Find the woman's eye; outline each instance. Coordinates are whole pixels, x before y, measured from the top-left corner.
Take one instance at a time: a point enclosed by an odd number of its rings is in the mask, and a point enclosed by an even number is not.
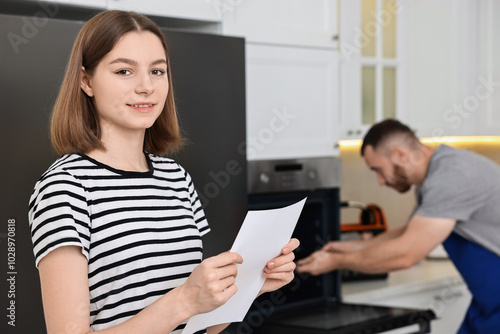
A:
[[[124,69],[117,71],[116,74],[123,75],[129,75],[131,73],[130,70]]]
[[[156,70],[152,70],[152,74],[159,76],[165,74],[165,71],[160,69],[154,69]]]

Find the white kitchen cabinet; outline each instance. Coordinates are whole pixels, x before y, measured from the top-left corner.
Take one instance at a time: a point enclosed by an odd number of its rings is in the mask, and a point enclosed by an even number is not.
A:
[[[56,5],[61,4],[75,6],[88,7],[100,9],[105,9],[107,5],[108,0],[56,0],[58,1],[52,0],[38,0],[41,2],[48,2],[52,3]]]
[[[402,107],[405,91],[401,84],[402,79],[401,64],[401,50],[405,44],[405,34],[400,28],[402,18],[401,1],[397,0],[343,0],[340,4],[340,32],[339,49],[341,56],[340,66],[341,112],[341,122],[340,133],[341,139],[361,139],[372,124],[386,118],[402,118]]]
[[[479,43],[478,53],[479,63],[479,75],[477,81],[482,80],[483,84],[479,84],[470,100],[476,99],[480,104],[478,112],[478,134],[487,135],[500,135],[500,64],[497,59],[500,59],[500,23],[498,19],[500,12],[500,2],[492,0],[479,1],[479,31],[477,39]]]
[[[337,156],[339,151],[336,145],[338,138],[338,53],[334,50],[265,45],[246,43],[246,83],[247,105],[247,160],[253,160]]]
[[[275,0],[271,1],[259,0],[246,1],[242,0],[222,0],[223,20],[222,29],[224,35],[243,36],[248,42],[257,43],[263,43],[334,48],[337,44],[337,0]]]
[[[146,15],[150,15],[173,18],[212,22],[221,22],[221,0],[140,0],[107,0],[107,9],[133,10]]]
[[[395,69],[395,117],[410,126],[419,137],[439,136],[500,135],[500,114],[497,110],[500,103],[500,67],[496,61],[500,55],[500,23],[494,20],[500,12],[500,5],[493,0],[485,1],[451,0],[436,1],[428,0],[399,0],[393,16],[397,19],[396,57],[392,63],[377,57],[384,50],[380,45],[383,41],[384,20],[389,22],[391,11],[383,11],[379,17],[373,14],[373,20],[363,27],[361,4],[376,2],[378,12],[388,0],[344,0],[340,5],[341,29],[339,49],[341,53],[341,113],[342,117],[341,132],[342,139],[360,139],[372,123],[386,118],[385,94],[379,68],[388,66]],[[370,94],[364,93],[363,69],[375,69],[373,94],[375,101],[370,101]],[[374,115],[369,122],[363,120],[367,100],[373,105]],[[375,43],[376,57],[364,55],[363,47]]]
[[[362,105],[360,51],[359,44],[355,43],[356,39],[356,28],[360,26],[361,22],[361,1],[357,0],[351,1],[342,0],[340,6],[340,38],[339,42],[340,60],[340,98],[340,139],[357,139],[362,137],[368,126],[362,124],[361,119]]]
[[[482,83],[477,74],[478,60],[476,54],[478,48],[476,35],[477,19],[477,1],[452,0],[434,1],[430,0],[412,1],[404,0],[402,9],[408,17],[403,23],[407,32],[407,40],[404,58],[404,67],[405,73],[402,85],[408,88],[404,105],[406,116],[403,120],[416,130],[419,137],[470,135],[477,134],[477,124],[480,101],[475,97],[476,87],[481,87]],[[479,88],[482,94],[484,88]]]

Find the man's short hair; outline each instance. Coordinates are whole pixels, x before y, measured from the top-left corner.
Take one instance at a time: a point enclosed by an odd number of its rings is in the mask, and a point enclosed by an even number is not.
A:
[[[370,145],[374,150],[387,140],[389,138],[395,135],[399,134],[407,136],[411,142],[418,142],[418,138],[416,137],[414,133],[409,127],[394,119],[387,119],[372,126],[366,134],[363,140],[361,148],[361,156],[364,156],[365,148]]]

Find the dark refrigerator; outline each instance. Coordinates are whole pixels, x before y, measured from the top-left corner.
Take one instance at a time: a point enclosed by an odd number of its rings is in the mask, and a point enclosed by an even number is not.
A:
[[[1,333],[45,333],[38,273],[35,267],[27,215],[28,201],[36,181],[57,157],[50,144],[48,123],[50,112],[58,91],[73,42],[84,21],[93,15],[94,11],[60,7],[49,7],[26,2],[21,5],[0,6],[0,99],[3,105],[0,115],[1,156],[0,191],[1,214],[0,233],[0,258],[2,277],[0,285]],[[191,175],[202,200],[212,231],[203,239],[205,257],[229,250],[247,210],[246,179],[246,152],[237,149],[245,140],[245,52],[243,39],[169,30],[164,29],[170,52],[174,91],[182,129],[188,141],[187,146],[174,157]]]

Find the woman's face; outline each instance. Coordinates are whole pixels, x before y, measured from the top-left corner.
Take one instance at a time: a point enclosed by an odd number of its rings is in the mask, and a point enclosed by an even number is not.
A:
[[[159,38],[151,32],[131,32],[124,35],[113,48],[100,62],[91,77],[87,75],[83,68],[82,83],[82,88],[88,96],[94,97],[95,103],[100,118],[101,130],[104,137],[118,132],[124,134],[143,133],[145,129],[151,127],[162,111],[164,106],[169,88],[167,70],[167,65],[165,51]]]

